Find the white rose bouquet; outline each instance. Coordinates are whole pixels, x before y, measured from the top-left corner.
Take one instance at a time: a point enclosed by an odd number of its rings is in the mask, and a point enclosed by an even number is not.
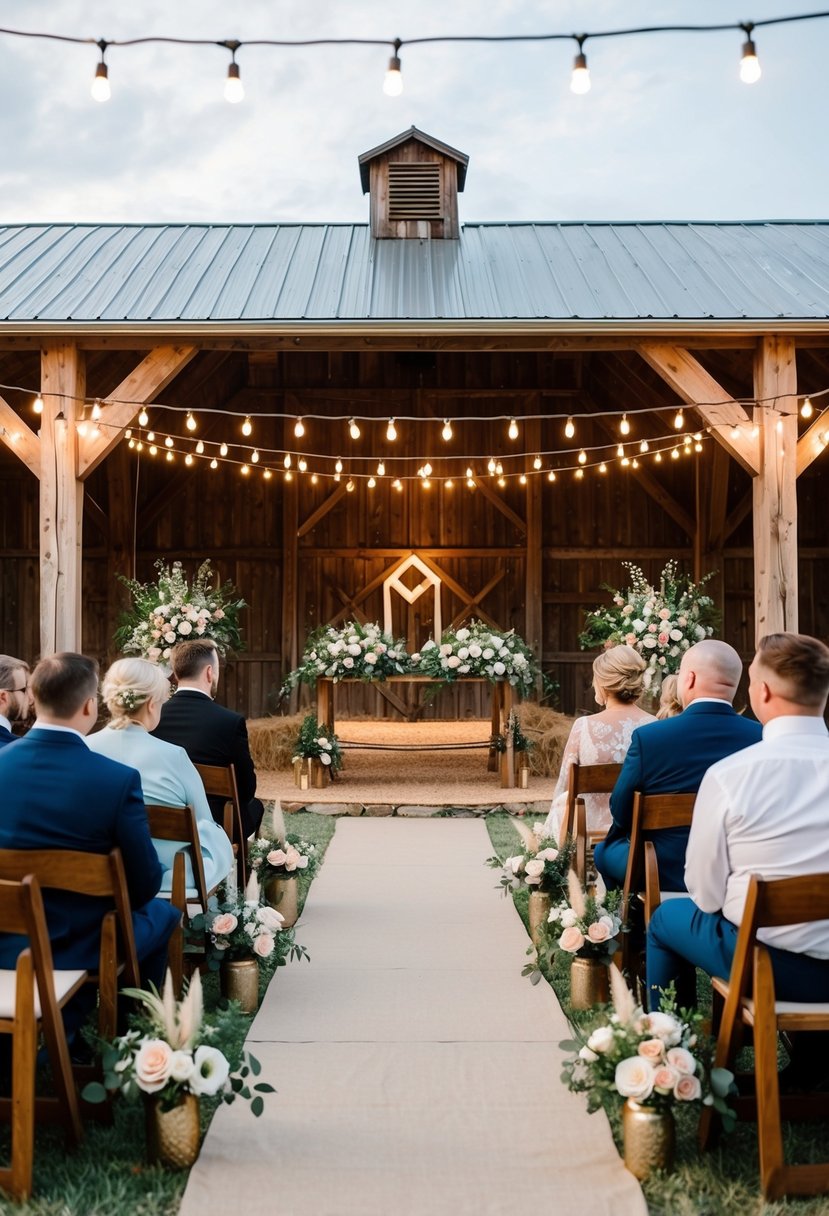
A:
[[[718,619],[712,598],[701,590],[713,576],[713,572],[706,575],[696,584],[686,575],[677,574],[677,561],[669,561],[662,571],[658,586],[650,584],[639,567],[631,563],[622,563],[630,570],[631,586],[625,590],[617,590],[605,584],[604,588],[612,594],[612,606],[597,608],[586,614],[585,628],[578,640],[583,650],[601,646],[608,648],[621,643],[628,644],[638,651],[648,664],[644,679],[646,691],[658,696],[663,676],[677,672],[683,654],[693,643],[712,636]]]
[[[647,1014],[636,1004],[618,968],[610,967],[613,1011],[602,1012],[588,1024],[576,1028],[577,1039],[560,1042],[562,1050],[573,1053],[563,1064],[562,1079],[572,1091],[588,1093],[588,1111],[617,1104],[620,1098],[659,1107],[700,1101],[713,1106],[722,1116],[727,1130],[736,1122],[734,1112],[727,1106],[726,1096],[734,1090],[732,1072],[713,1068],[711,1042],[699,1031],[703,1016],[696,1011],[677,1011],[672,991],[664,994],[660,1011]]]
[[[115,643],[124,654],[134,654],[156,663],[169,660],[173,646],[178,642],[203,637],[212,639],[221,655],[242,649],[238,612],[247,605],[229,581],[219,587],[208,560],[200,565],[192,582],[188,582],[179,560],[170,567],[160,560],[155,563],[158,573],[157,581],[146,584],[118,575],[119,579],[129,590],[133,600],[133,608],[122,615],[121,623],[114,636]]]
[[[280,692],[280,700],[300,683],[315,683],[318,678],[327,677],[337,681],[346,678],[358,678],[366,681],[383,680],[392,675],[405,674],[409,669],[409,661],[404,642],[384,633],[379,624],[352,621],[339,628],[324,626],[311,633],[307,640],[300,665],[287,676]]]
[[[250,842],[248,853],[250,863],[261,885],[267,878],[304,875],[309,878],[313,877],[318,865],[317,847],[312,843],[303,840],[298,836],[289,834],[284,842],[265,838],[257,838]]]
[[[411,656],[413,669],[419,673],[433,677],[441,682],[450,682],[466,675],[485,678],[494,683],[503,680],[516,687],[525,695],[532,694],[541,672],[530,648],[512,629],[504,633],[478,620],[473,620],[461,628],[444,632],[440,641],[428,640],[417,654]]]
[[[218,970],[223,960],[255,959],[263,969],[272,970],[294,959],[309,958],[306,948],[296,943],[293,928],[285,928],[283,915],[263,902],[257,873],[253,870],[246,891],[240,896],[220,903],[217,910],[209,910],[190,921],[194,931],[205,934],[208,942],[207,959],[210,970]]]
[[[126,989],[123,994],[141,1003],[143,1010],[132,1017],[132,1027],[126,1034],[102,1045],[103,1084],[94,1081],[85,1087],[82,1097],[91,1102],[103,1101],[108,1091],[120,1090],[128,1099],[144,1094],[158,1097],[164,1110],[172,1109],[188,1094],[204,1097],[218,1096],[229,1104],[238,1096],[250,1100],[252,1113],[258,1117],[264,1108],[262,1094],[275,1092],[271,1084],[247,1080],[262,1072],[258,1061],[246,1051],[232,1045],[243,1039],[248,1022],[235,1006],[208,1016],[204,1014],[200,976],[195,971],[183,1000],[176,1001],[173,994],[172,978],[168,970],[162,996],[154,990]]]
[[[505,896],[519,889],[537,890],[557,896],[567,887],[568,875],[575,845],[569,839],[560,848],[553,837],[535,837],[534,845],[515,855],[503,859],[496,855],[488,858],[486,864],[493,868],[499,868],[503,871],[498,882]]]
[[[335,733],[321,726],[313,713],[309,712],[302,721],[293,751],[292,762],[303,759],[316,759],[330,770],[332,774],[340,770],[343,762],[339,741]]]

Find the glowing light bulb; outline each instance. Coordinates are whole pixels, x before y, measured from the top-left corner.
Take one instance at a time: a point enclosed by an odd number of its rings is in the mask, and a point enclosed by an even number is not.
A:
[[[259,455],[258,450],[254,450],[251,455],[251,461],[254,465],[259,462]]]
[[[342,460],[338,458],[335,464],[335,471],[337,474],[341,474],[343,470],[343,465]]]
[[[292,458],[290,453],[286,453],[283,459],[283,465],[285,469],[290,469],[292,465]]]
[[[319,480],[317,473],[313,473],[310,479],[312,485],[317,485]]]
[[[192,413],[188,411],[186,416],[185,423],[187,429],[192,432],[197,429],[197,423]]]
[[[239,66],[234,60],[228,66],[228,71],[224,87],[224,96],[227,101],[232,104],[236,104],[242,101],[244,97],[244,88],[240,78],[240,71]]]
[[[151,456],[155,456],[157,453],[157,448],[154,444],[149,447],[149,452]]]
[[[556,475],[554,471],[550,470],[547,476],[548,481],[552,483],[556,481]]]
[[[91,87],[91,95],[93,99],[99,102],[107,102],[111,97],[111,89],[108,77],[108,68],[102,57],[101,62],[97,65],[95,75]]]
[[[756,52],[756,47],[751,35],[752,26],[743,26],[748,37],[742,47],[742,51],[739,72],[740,78],[743,83],[750,84],[756,83],[761,77],[761,69]]]
[[[394,53],[390,58],[383,84],[383,91],[385,95],[392,97],[401,96],[403,89],[403,84],[399,51],[401,44],[400,40],[395,40],[394,47]]]
[[[367,489],[374,489],[376,486],[376,481],[374,476],[370,476],[367,482]]]
[[[654,458],[655,459],[655,463],[661,463],[662,461],[662,457],[661,453],[657,451]]]
[[[599,464],[598,470],[600,474],[606,474],[607,470],[607,464],[603,461]]]
[[[295,424],[294,429],[294,433],[295,437],[300,438],[305,434],[305,427],[302,418],[298,418]]]
[[[382,460],[378,462],[376,473],[377,473],[377,477],[382,478],[385,474],[386,471],[384,462]]]
[[[361,432],[356,420],[353,418],[349,420],[349,429],[350,437],[354,440],[360,439]]]
[[[497,485],[502,488],[506,486],[506,480],[503,476],[499,476]]]
[[[35,414],[42,414],[44,406],[42,397],[39,393],[35,399],[33,405],[33,410]]]
[[[139,414],[138,419],[138,424],[142,427],[146,427],[148,422],[148,415],[146,409],[142,409]]]
[[[503,465],[499,460],[496,464],[495,473],[500,477],[503,473]]]
[[[142,451],[144,446],[142,442],[139,440],[136,445],[136,449],[139,453],[140,452]]]
[[[287,482],[291,482],[293,479],[293,472],[290,470],[286,470],[284,474],[284,480]],[[247,466],[243,467],[243,472],[247,470]]]
[[[248,464],[243,464],[240,470],[241,474],[245,476],[249,475],[250,470]]]
[[[494,475],[496,471],[496,464],[493,457],[488,462],[487,468],[490,475]]]
[[[584,465],[587,461],[587,457],[586,453],[583,448],[579,453],[578,457],[578,461],[580,465]]]
[[[622,458],[624,455],[624,448],[622,443],[620,442],[617,447],[616,452],[617,457]]]
[[[204,444],[202,440],[198,440],[196,447],[196,453],[200,455],[204,454]]]
[[[572,417],[568,417],[564,430],[565,437],[569,439],[573,438],[575,434],[575,425]]]
[[[475,489],[475,484],[474,479],[471,477],[467,477],[466,485],[470,489]]]
[[[642,440],[639,447],[640,453],[644,454],[649,451],[649,444],[647,440]]]
[[[100,400],[96,399],[92,406],[91,417],[93,421],[99,421],[102,413]]]
[[[630,432],[630,424],[626,414],[623,414],[620,424],[620,430],[621,434],[627,436]]]
[[[518,426],[515,418],[512,418],[509,423],[508,434],[509,438],[513,440],[518,438],[519,432]]]
[[[675,429],[680,430],[684,427],[684,414],[682,409],[679,409],[676,414],[674,418],[674,425]]]
[[[272,471],[268,468],[263,469],[263,479],[268,480],[272,479]]]
[[[442,438],[447,442],[451,441],[453,434],[452,427],[450,421],[446,418],[442,430]]]
[[[152,430],[147,433],[147,440],[151,443],[155,441],[155,434]]]
[[[623,467],[629,467],[631,462],[629,458],[626,456],[622,458],[621,463]]]
[[[394,489],[399,492],[402,491],[403,487],[401,481],[398,479],[394,479],[396,480],[392,483]]]
[[[428,478],[424,478],[422,484],[423,490],[429,490],[431,487],[431,482]]]
[[[355,483],[350,478],[346,484],[346,491],[351,494],[355,488]]]
[[[671,458],[675,460],[679,459],[679,448],[675,447],[671,453]]]
[[[583,52],[582,40],[578,40],[579,51],[574,58],[571,76],[570,89],[574,94],[583,95],[590,91],[591,83],[586,56]]]
[[[227,443],[223,442],[220,447],[220,455],[225,458],[228,454],[228,447]]]
[[[533,468],[536,470],[540,470],[542,466],[542,461],[540,455],[536,455],[533,462]]]
[[[132,436],[132,432],[131,428],[128,428],[125,432],[125,438],[130,439]]]
[[[386,437],[389,442],[394,442],[397,438],[397,431],[394,418],[390,418],[387,426]]]
[[[686,448],[690,447],[691,443],[691,436],[686,434],[683,439],[683,443]]]
[[[129,441],[128,445],[130,449],[134,449],[136,445],[134,439],[130,438]]]
[[[339,483],[341,480],[341,475],[340,473],[336,473],[333,475],[333,479],[335,483]]]
[[[453,489],[454,483],[451,478],[447,478],[444,483],[445,488],[449,490]]]
[[[209,467],[213,470],[218,469],[218,462],[215,457],[211,459]],[[167,457],[169,458],[170,453]]]
[[[465,474],[467,480],[473,479],[473,470],[471,466],[467,466]]]
[[[246,437],[250,436],[252,432],[252,425],[251,420],[249,416],[247,416],[244,421],[241,428],[242,434]]]
[[[185,464],[188,466],[192,466],[193,462],[193,457],[191,453],[187,453],[185,460]]]
[[[519,482],[522,486],[527,484],[527,479],[526,475],[522,473],[519,478]]]
[[[809,397],[806,397],[801,405],[800,414],[805,419],[811,418],[814,412],[814,408]]]
[[[168,450],[166,453],[166,460],[172,463],[174,460],[174,456],[173,452]]]
[[[694,450],[698,453],[703,451],[702,443],[698,441],[694,446]]]
[[[307,462],[304,457],[300,457],[298,461],[298,467],[300,472],[304,473],[307,469]]]
[[[427,461],[423,467],[424,475],[426,478],[430,477],[433,470],[431,464]]]

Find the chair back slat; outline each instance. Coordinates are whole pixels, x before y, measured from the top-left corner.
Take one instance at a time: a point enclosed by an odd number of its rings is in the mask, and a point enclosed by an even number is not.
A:
[[[191,864],[198,898],[205,910],[207,906],[208,892],[205,875],[203,859],[196,818],[193,808],[189,806],[173,808],[157,805],[148,805],[146,809],[151,836],[161,840],[174,841],[181,841],[189,847]]]
[[[756,924],[758,928],[783,926],[818,920],[829,920],[829,874],[799,876],[768,881],[752,876],[757,888]]]
[[[234,765],[221,766],[201,764],[194,765],[200,774],[207,797],[223,797],[231,804],[232,812],[231,830],[228,834],[235,849],[237,861],[237,881],[241,887],[245,887],[249,876],[247,841],[243,825],[242,813]]]
[[[576,834],[576,800],[585,794],[608,793],[612,792],[622,768],[621,763],[606,763],[591,765],[584,765],[575,760],[569,769],[567,801],[560,834],[563,840],[569,836],[575,838]]]
[[[635,794],[639,801],[640,831],[650,831],[676,827],[690,826],[696,797],[695,793],[676,793],[649,795]]]

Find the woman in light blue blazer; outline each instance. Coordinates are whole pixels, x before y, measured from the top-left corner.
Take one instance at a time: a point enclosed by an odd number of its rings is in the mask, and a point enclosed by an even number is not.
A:
[[[102,684],[102,696],[111,715],[110,725],[85,740],[90,749],[138,771],[145,804],[173,807],[191,806],[195,812],[208,890],[225,879],[234,866],[232,847],[222,827],[213,820],[200,776],[184,749],[156,738],[149,733],[158,725],[162,705],[169,695],[169,684],[164,672],[150,662],[135,657],[113,662]],[[171,891],[173,858],[185,844],[172,841],[152,840],[164,871],[161,891]],[[193,886],[192,866],[187,860],[187,886]]]

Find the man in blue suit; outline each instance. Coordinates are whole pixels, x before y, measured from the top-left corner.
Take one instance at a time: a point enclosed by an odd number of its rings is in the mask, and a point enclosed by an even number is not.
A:
[[[40,660],[30,680],[38,720],[26,736],[0,751],[0,849],[62,849],[104,854],[116,847],[121,849],[132,908],[137,953],[143,982],[161,983],[166,969],[167,944],[181,914],[166,901],[153,898],[161,886],[162,869],[151,840],[138,772],[90,751],[84,740],[98,717],[98,663],[80,654],[62,653]],[[106,899],[44,889],[44,902],[55,967],[67,969],[97,969],[102,915],[113,905]],[[13,968],[22,945],[21,937],[0,932],[0,968]],[[79,1023],[69,1015],[67,1031]]]
[[[596,867],[609,888],[623,886],[628,857],[634,793],[696,793],[707,769],[722,758],[760,741],[761,725],[734,712],[732,704],[742,673],[742,663],[736,651],[729,644],[712,639],[701,641],[685,652],[679,669],[677,695],[684,708],[680,715],[640,727],[633,732],[631,744],[610,799],[612,823],[605,841],[596,846],[594,854]],[[649,834],[655,845],[662,889],[685,891],[684,868],[689,828],[670,828]]]
[[[17,737],[12,732],[12,724],[17,721],[22,722],[29,716],[33,700],[29,688],[29,667],[23,660],[7,655],[0,655],[0,748],[15,741]]]

